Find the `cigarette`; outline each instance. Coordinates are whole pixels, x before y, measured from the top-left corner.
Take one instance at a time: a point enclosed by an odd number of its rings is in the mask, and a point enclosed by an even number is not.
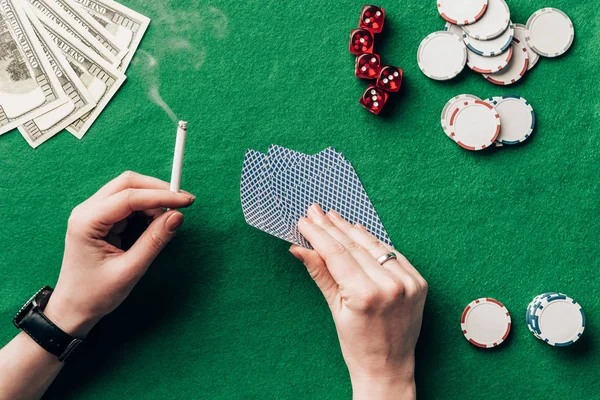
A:
[[[187,121],[179,121],[178,125],[172,170],[170,185],[170,191],[175,192],[179,192],[180,188],[185,145],[187,130]]]

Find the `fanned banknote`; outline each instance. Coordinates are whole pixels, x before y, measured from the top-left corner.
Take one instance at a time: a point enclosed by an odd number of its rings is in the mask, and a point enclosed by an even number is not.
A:
[[[46,16],[38,14],[39,19],[50,36],[61,50],[66,58],[97,104],[94,109],[77,120],[66,129],[79,139],[83,136],[100,114],[126,79],[124,74],[88,48],[62,28],[50,21]]]
[[[126,80],[125,73],[150,23],[150,19],[112,0],[0,0],[0,135],[17,128],[29,145],[35,148],[65,129],[81,140]]]
[[[130,50],[123,60],[119,69],[124,72],[129,65],[139,44],[150,23],[150,19],[121,4],[111,0],[70,0],[76,2],[112,34],[116,39],[119,45]]]
[[[68,102],[25,123],[18,128],[21,134],[31,146],[35,148],[63,130],[93,109],[96,105],[95,101],[71,66],[30,8],[24,7],[28,17],[47,57],[56,75],[69,98]]]
[[[95,37],[73,18],[70,18],[68,14],[53,0],[26,0],[35,11],[39,18],[43,18],[48,24],[57,26],[79,41],[87,48],[91,50],[113,65],[118,66],[121,61],[99,42]]]
[[[50,62],[47,58],[22,7],[17,0],[0,0],[0,134],[3,134],[34,118],[39,116],[67,102],[68,98],[53,70]]]

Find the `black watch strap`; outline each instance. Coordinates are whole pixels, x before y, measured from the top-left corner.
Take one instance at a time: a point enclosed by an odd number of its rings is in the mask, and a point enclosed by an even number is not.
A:
[[[63,331],[45,316],[43,311],[53,291],[50,287],[46,286],[36,293],[23,307],[15,317],[13,321],[14,325],[25,332],[45,350],[58,357],[59,361],[64,362],[83,341],[82,339],[75,338]]]

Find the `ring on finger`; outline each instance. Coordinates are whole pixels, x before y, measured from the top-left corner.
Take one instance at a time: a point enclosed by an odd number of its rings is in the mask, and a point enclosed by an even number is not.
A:
[[[380,265],[382,265],[388,261],[393,259],[397,259],[397,255],[394,252],[390,252],[378,258],[377,261]]]

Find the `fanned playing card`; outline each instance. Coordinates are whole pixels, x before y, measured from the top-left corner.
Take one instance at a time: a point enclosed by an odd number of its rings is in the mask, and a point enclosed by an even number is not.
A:
[[[360,223],[386,244],[392,243],[351,163],[340,153],[330,147],[314,155],[308,155],[276,145],[271,145],[266,155],[249,149],[245,157],[240,188],[242,207],[246,221],[251,225],[272,235],[307,248],[312,248],[298,230],[297,223],[300,218],[306,216],[308,208],[318,202],[325,211],[334,210],[351,223]]]

